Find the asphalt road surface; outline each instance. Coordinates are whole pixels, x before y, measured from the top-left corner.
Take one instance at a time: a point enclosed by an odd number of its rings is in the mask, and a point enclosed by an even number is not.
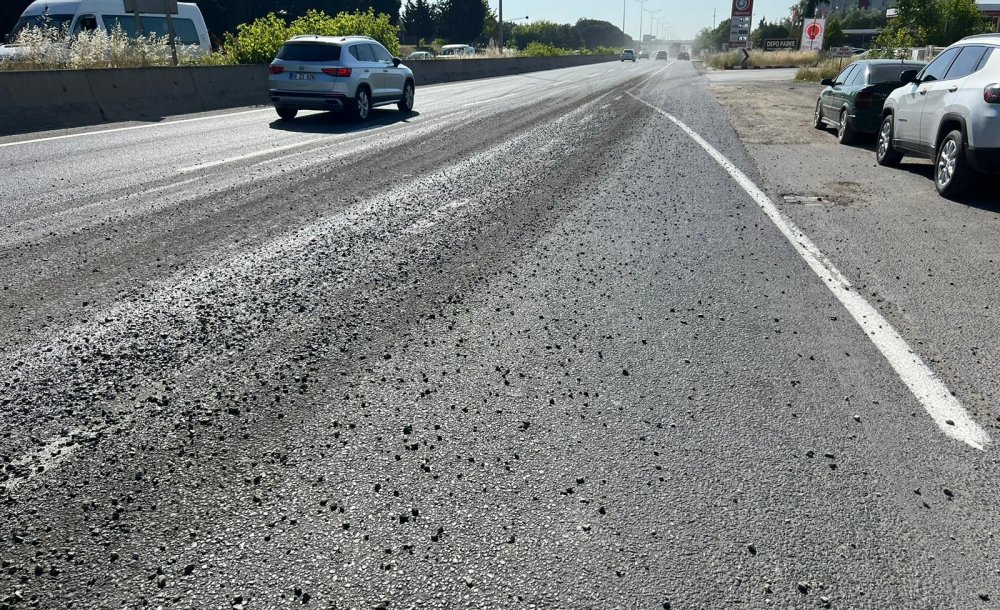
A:
[[[813,245],[756,186],[766,183],[704,79],[688,62],[603,65],[420,89],[414,114],[382,109],[363,127],[317,113],[283,124],[270,109],[248,109],[142,124],[0,138],[0,582],[0,608],[823,608],[989,608],[1000,595],[995,420],[987,405],[964,392],[960,371],[938,369],[919,336],[863,308],[874,301],[847,285],[857,272],[822,240]]]

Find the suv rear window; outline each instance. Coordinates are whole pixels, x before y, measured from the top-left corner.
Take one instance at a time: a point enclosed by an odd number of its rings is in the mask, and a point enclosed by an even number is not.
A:
[[[869,69],[869,83],[873,84],[893,82],[900,82],[900,76],[903,71],[914,69],[920,70],[924,64],[910,64],[896,63],[898,64],[878,65],[871,65]]]
[[[277,55],[277,59],[296,62],[336,62],[340,60],[341,54],[341,47],[336,45],[317,43],[287,43],[281,47]]]

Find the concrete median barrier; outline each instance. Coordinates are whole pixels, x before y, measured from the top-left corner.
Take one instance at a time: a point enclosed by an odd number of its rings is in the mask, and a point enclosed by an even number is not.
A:
[[[266,66],[207,66],[199,67],[33,72],[0,72],[0,136],[123,121],[157,121],[165,117],[209,110],[268,104]],[[617,60],[614,56],[569,56],[565,57],[415,61],[407,64],[413,71],[417,86],[490,78],[578,66]]]
[[[156,120],[172,115],[202,110],[189,69],[149,68],[145,69],[86,70],[96,102],[105,121]]]
[[[266,66],[252,65],[226,67],[218,66],[189,68],[203,110],[210,110],[242,106],[262,105],[268,104],[267,83],[268,72]]]
[[[16,72],[0,74],[0,135],[4,135],[64,127],[72,123],[83,124],[101,123],[104,119],[95,101],[87,74],[82,71],[49,71],[45,72]]]

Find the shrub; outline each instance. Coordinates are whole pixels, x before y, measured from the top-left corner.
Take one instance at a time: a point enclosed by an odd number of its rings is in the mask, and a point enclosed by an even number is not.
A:
[[[820,62],[820,53],[816,51],[777,51],[773,52],[751,51],[748,64],[752,66],[813,66]],[[710,67],[717,69],[722,69],[734,67],[740,65],[743,58],[742,52],[735,51],[731,52],[714,54],[707,57],[705,63]]]
[[[520,56],[525,57],[554,57],[572,55],[572,51],[546,44],[537,42],[532,42],[526,46],[526,48],[520,52]]]
[[[854,61],[850,60],[828,59],[814,66],[802,67],[797,71],[795,79],[802,81],[819,82],[827,78],[834,78],[850,65]]]
[[[249,24],[238,25],[236,36],[227,33],[223,51],[228,62],[235,64],[267,64],[274,58],[282,44],[293,36],[304,35],[342,36],[351,35],[362,35],[369,36],[380,42],[394,55],[399,54],[399,29],[391,24],[389,15],[376,13],[370,7],[367,12],[341,13],[334,18],[321,11],[312,10],[288,24],[280,17],[272,13]]]
[[[16,56],[0,62],[0,70],[41,70],[76,69],[128,68],[172,65],[172,56],[167,37],[147,36],[133,39],[119,27],[109,32],[97,30],[70,36],[65,29],[45,28],[27,28],[21,31],[11,43],[16,49]],[[211,59],[198,47],[179,45],[177,49],[179,62],[186,65],[211,63]]]

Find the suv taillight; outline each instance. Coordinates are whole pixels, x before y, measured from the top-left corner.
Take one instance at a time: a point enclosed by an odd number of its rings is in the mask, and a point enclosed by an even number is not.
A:
[[[284,67],[280,65],[275,65],[271,64],[269,68],[271,74],[279,74],[283,72],[284,71]]]
[[[994,83],[985,87],[984,92],[984,99],[987,103],[996,104],[1000,104],[1000,83]]]
[[[321,70],[325,74],[336,77],[350,77],[352,72],[352,68],[325,68]]]

